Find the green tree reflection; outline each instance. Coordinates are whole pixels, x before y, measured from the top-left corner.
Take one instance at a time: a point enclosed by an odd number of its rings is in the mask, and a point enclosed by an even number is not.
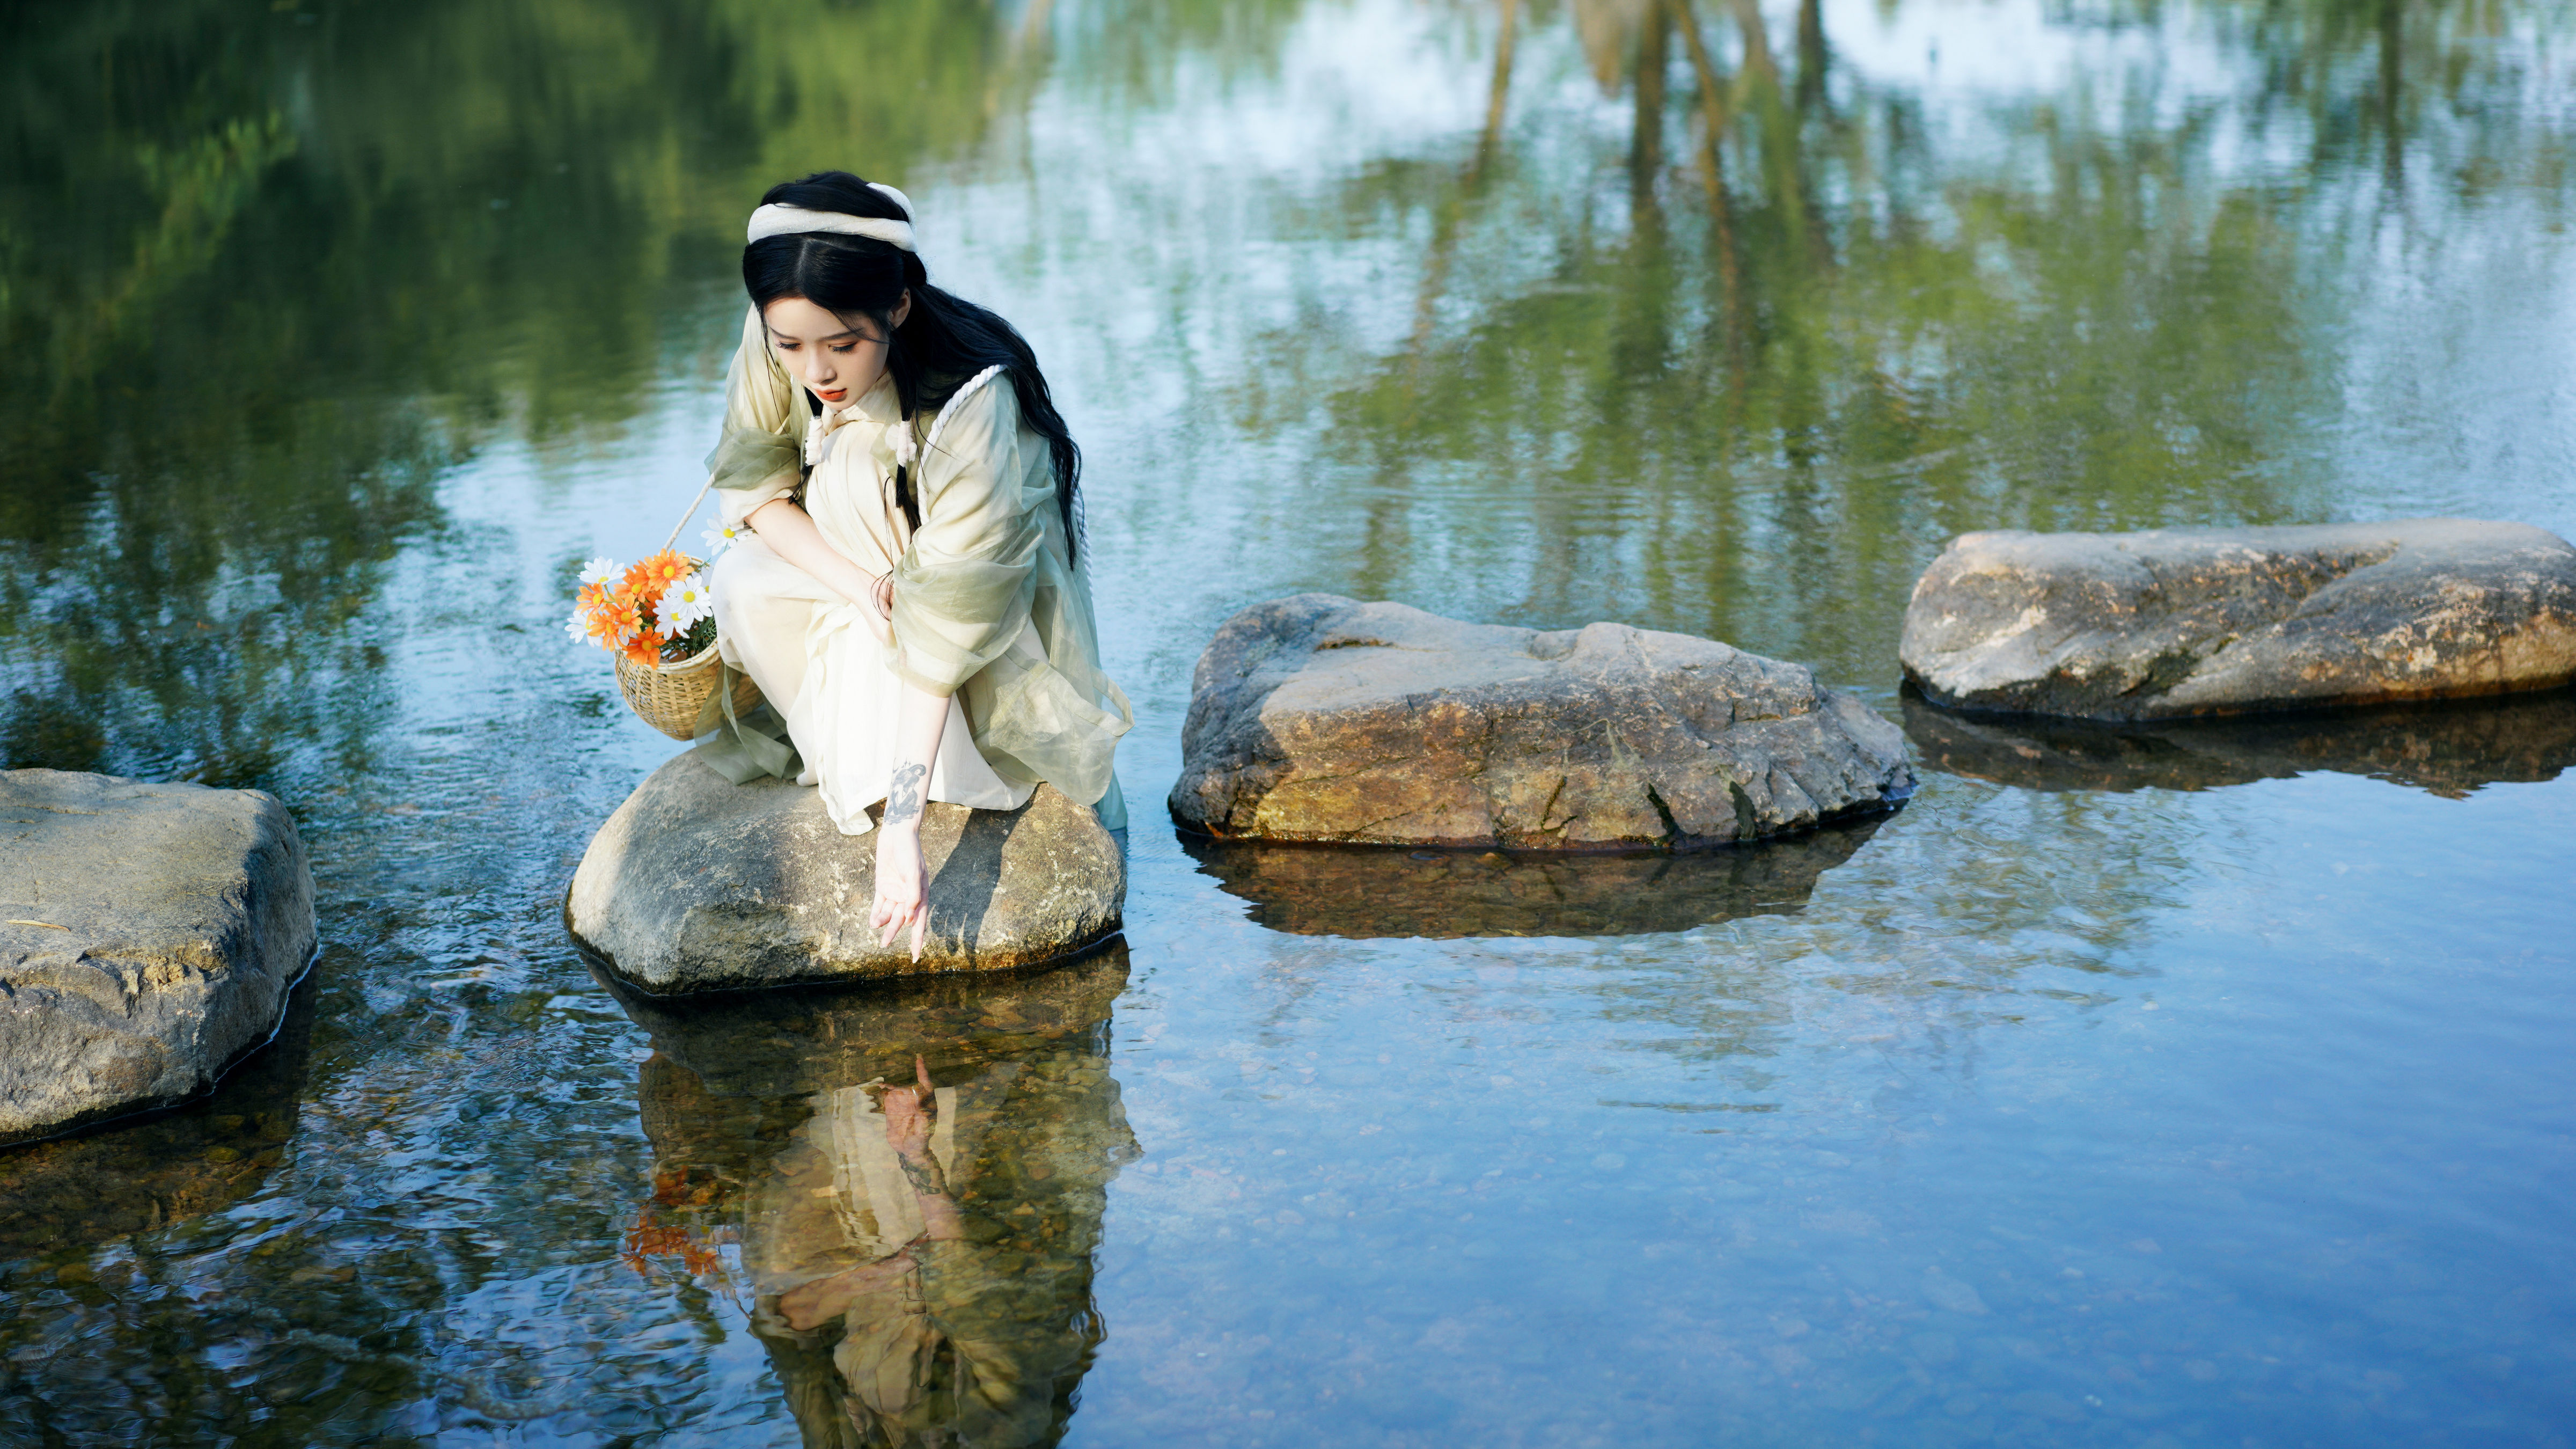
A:
[[[2339,6],[2217,8],[2210,23],[2252,47],[2257,86],[2156,121],[2131,100],[2104,114],[2119,77],[2089,77],[2060,97],[1992,102],[1963,130],[1908,86],[1837,72],[1820,7],[1801,4],[1785,38],[1751,1],[1605,0],[1573,5],[1573,24],[1596,80],[1634,107],[1627,145],[1576,154],[1627,174],[1617,191],[1521,136],[1557,133],[1506,119],[1519,7],[1505,0],[1496,19],[1492,114],[1464,163],[1385,165],[1345,184],[1345,216],[1427,218],[1430,242],[1408,346],[1349,366],[1329,404],[1340,516],[1355,520],[1338,587],[1372,597],[1413,587],[1432,536],[1445,574],[1484,578],[1512,616],[1572,622],[1610,586],[1643,618],[1823,661],[1839,675],[1885,679],[1895,620],[1839,600],[1898,600],[1943,539],[1975,527],[2096,528],[2290,520],[2332,511],[2313,440],[2343,362],[2321,313],[2341,278],[2313,265],[2318,230],[2367,205],[2402,203],[2380,162],[2419,140],[2466,174],[2511,144],[2480,108],[2533,83],[2527,59],[2483,43],[2497,16],[2443,7],[2374,8],[2355,25]],[[2312,158],[2295,183],[2225,154],[2291,108]],[[1277,387],[1317,376],[1303,327],[1274,338]],[[1292,409],[1258,376],[1243,388],[1252,416]],[[2513,166],[2561,192],[2564,168],[2533,152]]]
[[[377,605],[403,541],[440,529],[435,477],[502,435],[542,445],[611,434],[642,412],[658,373],[708,344],[694,324],[722,306],[741,208],[768,180],[829,163],[899,178],[919,157],[953,152],[978,137],[1025,52],[972,0],[879,6],[628,3],[368,7],[200,1],[163,6],[105,4],[16,8],[0,19],[8,143],[0,168],[0,706],[0,758],[247,784],[269,779],[296,750],[320,746],[340,771],[362,770],[384,705],[371,678],[403,624]]]

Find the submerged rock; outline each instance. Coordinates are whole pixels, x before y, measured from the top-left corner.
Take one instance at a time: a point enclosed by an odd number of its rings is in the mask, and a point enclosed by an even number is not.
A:
[[[272,1040],[226,1075],[212,1092],[175,1108],[100,1130],[17,1146],[0,1155],[0,1260],[42,1257],[81,1250],[137,1232],[156,1231],[224,1209],[257,1193],[281,1163],[298,1125],[318,985],[309,978],[292,992],[283,1022]]]
[[[1901,732],[1849,692],[1820,685],[1807,667],[1753,655],[1714,641],[1605,622],[1558,632],[1463,623],[1400,605],[1308,593],[1247,608],[1224,625],[1198,663],[1183,742],[1185,763],[1169,805],[1181,825],[1221,838],[1565,850],[1689,848],[1764,838],[1895,807],[1914,787]]]
[[[2458,799],[2490,783],[2547,781],[2576,763],[2576,690],[2437,705],[2391,706],[2335,712],[2118,723],[2074,719],[1956,714],[1909,696],[1904,702],[1905,729],[1924,768],[2031,790],[2199,790],[2325,771],[2367,776]]]
[[[617,976],[644,993],[667,995],[899,975],[1016,969],[1075,954],[1118,932],[1126,870],[1120,845],[1091,810],[1042,785],[1022,809],[1003,813],[935,803],[927,807],[921,837],[929,883],[930,925],[922,961],[911,961],[908,940],[881,947],[869,925],[877,834],[844,837],[831,824],[816,790],[766,778],[736,787],[685,752],[660,767],[600,827],[577,871],[565,906],[567,928]]]
[[[1190,837],[1189,852],[1226,892],[1251,902],[1250,919],[1275,931],[1356,938],[1602,936],[1677,932],[1748,916],[1794,914],[1802,909],[1825,872],[1846,863],[1883,822],[1872,818],[1832,824],[1788,839],[1706,851],[1633,854],[1525,854],[1221,841]]]
[[[2549,689],[2576,681],[2576,549],[2546,530],[2510,523],[2435,519],[2303,527],[2165,530],[2125,534],[1971,533],[1956,539],[1915,585],[1899,650],[1908,679],[1944,707],[2124,720],[2371,704]]]
[[[97,1120],[173,1103],[208,1089],[232,1063],[270,1038],[318,940],[313,885],[300,837],[285,807],[266,793],[29,768],[0,773],[0,1143],[45,1137]]]

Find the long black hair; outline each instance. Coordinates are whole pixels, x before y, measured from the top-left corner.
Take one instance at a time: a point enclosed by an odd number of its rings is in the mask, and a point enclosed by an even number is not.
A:
[[[836,233],[801,233],[767,237],[745,247],[743,277],[756,309],[783,298],[802,298],[845,319],[857,314],[872,319],[889,342],[887,362],[905,418],[943,406],[963,384],[989,367],[1005,368],[1024,423],[1047,440],[1069,551],[1078,547],[1076,502],[1081,459],[1028,342],[999,314],[930,285],[919,257],[881,240]],[[761,198],[762,203],[908,222],[912,220],[893,199],[847,171],[823,171],[772,187]],[[908,514],[917,513],[907,478],[898,477],[898,497]],[[900,328],[893,324],[893,313],[908,288],[912,304]]]

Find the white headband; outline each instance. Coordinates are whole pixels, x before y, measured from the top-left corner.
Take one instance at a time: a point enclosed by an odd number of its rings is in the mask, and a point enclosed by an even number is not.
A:
[[[914,227],[908,221],[850,215],[845,213],[811,210],[783,204],[765,204],[755,209],[748,221],[746,245],[773,236],[823,232],[862,236],[884,241],[906,252],[916,252]],[[881,183],[869,183],[870,187],[893,201],[908,217],[914,209],[901,191]]]

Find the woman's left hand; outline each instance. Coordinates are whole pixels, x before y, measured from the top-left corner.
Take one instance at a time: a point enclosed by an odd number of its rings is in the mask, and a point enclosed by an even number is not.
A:
[[[922,954],[927,921],[925,876],[918,833],[919,816],[917,810],[909,822],[891,823],[880,827],[876,853],[876,882],[871,927],[881,932],[880,946],[890,945],[907,926],[912,931],[911,958],[918,963]]]

